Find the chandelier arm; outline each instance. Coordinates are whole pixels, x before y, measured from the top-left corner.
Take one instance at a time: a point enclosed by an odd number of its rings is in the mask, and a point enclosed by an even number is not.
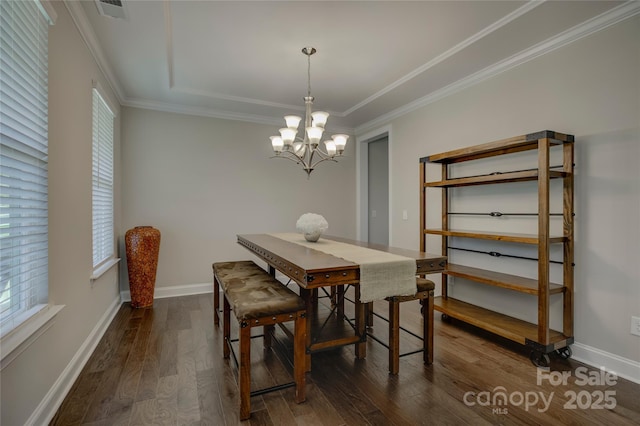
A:
[[[318,160],[314,163],[308,162],[293,154],[283,152],[282,154],[278,155],[271,156],[270,158],[277,158],[286,159],[294,162],[297,164],[302,164],[304,169],[308,174],[320,163],[327,161],[338,162],[338,160],[334,158],[330,157],[323,157]]]
[[[324,161],[329,161],[337,162],[337,160],[317,147],[312,153],[312,154],[309,159],[309,163],[311,164],[311,168],[315,168],[316,165]],[[313,155],[314,155],[317,154],[319,158],[316,162],[313,162]]]
[[[318,146],[314,151],[314,154],[318,154],[322,159],[329,159],[333,157],[327,153],[324,151]],[[311,158],[310,161],[311,163]]]
[[[314,155],[316,154],[317,150],[317,148],[312,150],[310,145],[307,145],[307,150],[309,150],[307,162],[308,164],[312,164],[313,162]]]
[[[339,162],[334,158],[328,157],[326,158],[322,158],[314,163],[308,168],[313,169],[319,164],[325,161]]]
[[[298,164],[302,163],[305,167],[306,169],[307,165],[306,162],[301,158],[292,153],[287,152],[283,152],[279,155],[275,155],[270,157],[270,159],[274,158],[278,158],[285,159],[292,161]]]

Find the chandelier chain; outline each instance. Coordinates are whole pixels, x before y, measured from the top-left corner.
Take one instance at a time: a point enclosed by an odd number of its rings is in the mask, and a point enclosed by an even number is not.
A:
[[[311,96],[311,80],[310,67],[311,55],[307,55],[308,61],[308,95],[306,96]]]

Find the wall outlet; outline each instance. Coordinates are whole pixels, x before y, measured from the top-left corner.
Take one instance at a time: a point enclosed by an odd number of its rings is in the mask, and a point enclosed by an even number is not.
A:
[[[631,316],[631,334],[638,336],[640,336],[640,317]]]
[[[403,210],[402,212],[402,216],[403,220],[407,220],[408,219],[408,215],[407,210]]]

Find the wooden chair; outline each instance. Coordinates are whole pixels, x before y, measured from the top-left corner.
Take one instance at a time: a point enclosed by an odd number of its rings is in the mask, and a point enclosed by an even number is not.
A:
[[[420,352],[423,352],[423,360],[426,365],[432,364],[433,360],[433,343],[434,339],[433,328],[433,314],[434,310],[433,301],[435,284],[431,281],[423,278],[416,278],[417,292],[412,296],[398,296],[388,297],[385,299],[389,305],[389,317],[385,318],[374,313],[372,307],[372,303],[367,305],[369,325],[372,325],[374,315],[379,318],[388,322],[388,329],[389,339],[388,344],[369,333],[368,336],[389,349],[389,370],[390,374],[398,374],[399,370],[399,358],[408,355]],[[423,317],[423,332],[421,337],[400,326],[400,303],[415,300],[420,300],[422,317]],[[400,336],[401,330],[411,334],[423,341],[423,346],[421,350],[414,351],[407,353],[401,354],[399,346]]]
[[[214,287],[221,286],[224,292],[223,326],[225,343],[223,349],[224,358],[229,358],[232,351],[230,331],[230,313],[232,309],[239,325],[240,360],[238,364],[240,400],[240,420],[250,419],[250,397],[294,386],[296,404],[306,400],[305,387],[306,381],[305,377],[306,365],[305,349],[306,337],[306,311],[305,302],[295,293],[287,288],[261,268],[251,261],[238,261],[213,263],[214,277]],[[293,382],[274,386],[254,391],[250,390],[251,378],[251,331],[253,327],[263,326],[264,346],[269,348],[271,344],[270,337],[275,324],[294,321],[294,363]]]

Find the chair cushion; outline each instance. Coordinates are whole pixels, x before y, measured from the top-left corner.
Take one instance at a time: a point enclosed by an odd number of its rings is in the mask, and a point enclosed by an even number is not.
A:
[[[420,292],[426,291],[430,291],[435,289],[435,285],[433,281],[422,278],[416,278],[417,291]]]

